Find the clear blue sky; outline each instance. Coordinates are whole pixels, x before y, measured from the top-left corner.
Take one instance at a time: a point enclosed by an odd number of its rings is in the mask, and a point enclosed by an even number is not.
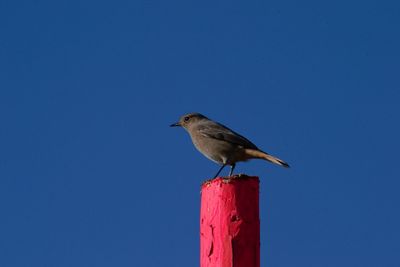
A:
[[[199,244],[199,196],[201,182],[214,174],[219,167],[198,153],[183,130],[167,127],[184,113],[197,111],[223,123],[250,139],[261,148],[289,162],[293,168],[284,169],[259,160],[237,165],[237,172],[261,176],[261,258],[263,267],[400,266],[400,194],[399,147],[400,125],[400,4],[396,1],[197,1],[20,1],[2,0],[0,7],[0,266],[5,267],[110,267],[177,267],[198,266]]]

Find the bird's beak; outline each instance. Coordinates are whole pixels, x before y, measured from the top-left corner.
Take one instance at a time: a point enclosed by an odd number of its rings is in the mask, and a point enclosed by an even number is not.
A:
[[[176,127],[181,126],[181,125],[178,121],[177,123],[171,124],[170,127]]]

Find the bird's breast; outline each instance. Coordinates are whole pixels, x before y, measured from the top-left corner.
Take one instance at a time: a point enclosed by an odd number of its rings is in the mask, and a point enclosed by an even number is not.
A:
[[[209,159],[220,164],[230,163],[230,159],[234,153],[235,148],[229,143],[222,140],[220,140],[201,135],[202,134],[191,134],[193,144],[201,153]]]

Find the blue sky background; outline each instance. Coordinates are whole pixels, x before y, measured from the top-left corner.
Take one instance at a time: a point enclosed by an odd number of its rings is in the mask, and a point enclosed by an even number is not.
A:
[[[285,169],[260,161],[237,165],[237,172],[261,176],[261,266],[275,267],[400,266],[400,193],[399,151],[400,79],[400,4],[396,1],[199,1],[23,1],[2,0],[0,7],[0,267],[71,267],[103,266],[176,267],[199,266],[199,194],[201,182],[214,174],[219,167],[197,153],[184,130],[167,127],[185,113],[197,111],[223,123],[250,139],[261,148],[289,162],[293,168]]]

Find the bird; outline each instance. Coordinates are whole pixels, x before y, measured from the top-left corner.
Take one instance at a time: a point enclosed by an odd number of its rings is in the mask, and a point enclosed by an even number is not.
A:
[[[225,126],[208,118],[200,113],[190,113],[180,117],[179,121],[170,125],[170,127],[182,127],[188,132],[195,147],[207,158],[221,165],[222,165],[214,177],[215,179],[228,164],[230,168],[229,176],[232,176],[234,170],[237,162],[247,161],[251,159],[262,159],[284,167],[289,169],[289,164],[284,161],[261,150],[248,139]]]

